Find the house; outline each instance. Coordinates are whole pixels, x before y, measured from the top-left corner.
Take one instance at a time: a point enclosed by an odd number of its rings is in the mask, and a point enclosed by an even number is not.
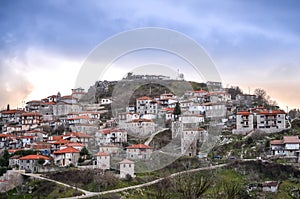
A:
[[[190,114],[199,114],[203,115],[205,112],[205,106],[198,104],[192,104],[194,105],[190,105],[188,108],[189,115]]]
[[[126,122],[125,128],[128,132],[129,133],[135,134],[141,136],[146,136],[151,134],[155,132],[156,126],[156,124],[152,121],[154,120],[149,119],[145,119],[139,118],[141,119],[135,119],[128,122]]]
[[[42,119],[42,115],[40,113],[32,112],[24,112],[26,113],[22,113],[21,120],[22,126],[22,130],[30,130],[38,127],[41,123]]]
[[[199,124],[204,122],[205,121],[204,119],[204,115],[198,114],[191,114],[187,113],[186,115],[184,112],[184,114],[180,116],[179,120],[183,122],[184,123],[193,123],[197,125],[199,125]]]
[[[198,151],[198,143],[203,143],[207,136],[207,132],[204,129],[200,128],[184,128],[182,132],[181,139],[181,153],[184,155],[192,156],[196,156]]]
[[[42,102],[40,105],[38,112],[43,115],[43,120],[46,121],[50,121],[54,119],[53,112],[53,105],[54,105],[57,103],[52,101],[50,102]]]
[[[72,165],[77,166],[78,161],[79,157],[79,150],[76,149],[72,147],[68,147],[54,152],[53,154],[54,158],[54,164],[55,164],[62,167],[68,166]]]
[[[10,137],[14,136],[10,134],[0,134],[0,147],[1,149],[5,147],[8,147],[9,143]]]
[[[160,106],[165,107],[169,107],[169,108],[178,101],[172,93],[164,93],[166,94],[161,94],[158,103],[159,101]]]
[[[226,115],[227,110],[226,106],[224,102],[219,102],[215,103],[209,102],[207,103],[201,104],[205,106],[205,114],[206,118],[222,118],[223,116],[223,119]]]
[[[21,141],[22,145],[22,147],[28,146],[37,141],[37,136],[24,136],[26,135],[22,136],[19,137]]]
[[[120,178],[126,178],[128,175],[132,177],[135,177],[134,172],[134,166],[135,166],[133,161],[131,161],[126,159],[124,160],[120,162],[119,161],[120,167]]]
[[[100,104],[103,105],[108,105],[112,103],[112,100],[108,98],[101,98]]]
[[[270,142],[271,152],[272,155],[282,155],[290,157],[297,157],[299,156],[299,152],[300,146],[299,148],[300,142],[300,140],[298,136],[283,136],[283,139],[281,140],[273,140]]]
[[[74,88],[76,89],[72,89],[72,95],[71,93],[72,98],[78,99],[78,100],[82,98],[86,93],[84,89],[82,88]]]
[[[241,112],[237,112],[236,117],[236,129],[233,130],[233,133],[236,134],[246,134],[254,129],[254,117],[253,113],[252,113],[248,111],[239,111]]]
[[[137,98],[136,101],[136,112],[141,115],[148,114],[148,113],[153,114],[157,114],[157,102],[151,98],[146,96],[142,96],[144,97]]]
[[[110,169],[110,155],[107,153],[101,151],[97,153],[93,156],[96,157],[96,161],[95,159],[94,164],[96,167],[97,168],[104,170],[106,170]]]
[[[120,127],[123,128],[125,127],[126,122],[128,122],[135,119],[139,119],[139,114],[132,112],[122,112],[124,113],[119,113],[118,116],[118,122]]]
[[[79,132],[67,132],[67,134],[66,132],[64,136],[63,134],[63,139],[66,140],[68,140],[72,142],[78,142],[83,144],[87,146],[90,141],[93,137],[87,134]]]
[[[279,184],[279,182],[277,181],[265,181],[262,186],[262,190],[265,192],[277,192]]]
[[[32,149],[37,151],[41,151],[39,152],[43,155],[46,155],[47,156],[51,154],[51,145],[50,143],[40,142],[36,142],[32,144]]]
[[[19,124],[21,123],[21,119],[22,113],[23,113],[26,111],[15,109],[11,110],[4,110],[0,112],[2,122],[4,123],[2,124],[15,123]]]
[[[126,148],[126,155],[128,159],[149,159],[153,150],[153,148],[144,144],[134,144],[127,147]]]
[[[19,160],[20,162],[19,158],[22,156],[18,155],[15,155],[9,158],[9,167],[11,168],[15,168],[13,167],[19,166]]]
[[[284,111],[280,110],[256,110],[255,112],[257,116],[257,128],[264,131],[268,133],[278,132],[283,130],[286,129],[285,122],[285,117],[286,115]]]
[[[27,112],[37,112],[39,111],[39,107],[41,106],[42,101],[40,100],[31,100],[33,101],[29,101],[26,103],[26,107],[25,108]]]
[[[79,151],[80,151],[85,147],[84,144],[76,142],[69,142],[65,144],[61,146],[60,145],[60,149],[69,148],[67,147],[72,147],[78,150]]]
[[[120,144],[128,142],[127,141],[127,131],[123,130],[125,129],[112,128],[108,128],[106,129],[102,129],[97,132],[95,136],[96,137],[96,141],[101,145],[103,145],[113,143],[115,144],[116,143]]]
[[[236,97],[236,99],[235,99],[240,106],[252,107],[256,99],[256,95],[246,94],[237,94]]]
[[[65,99],[64,101],[60,101],[58,102],[54,105],[53,106],[53,115],[56,116],[60,116],[69,114],[71,112],[78,112],[82,110],[82,107],[78,104],[74,104],[66,102],[67,101],[69,101]],[[68,97],[63,97],[66,98]],[[71,101],[72,103],[72,100]]]
[[[28,171],[33,172],[33,173],[38,172],[38,168],[42,165],[39,164],[39,160],[42,159],[44,159],[46,163],[50,161],[50,158],[46,156],[40,155],[26,155],[28,156],[24,156],[20,158],[19,159],[19,168],[20,170],[24,170]]]
[[[108,145],[103,145],[99,147],[99,151],[107,153],[111,155],[111,157],[115,157],[119,155],[123,150],[120,146],[112,144],[106,144]]]
[[[228,93],[224,91],[219,91],[217,92],[211,92],[207,93],[204,97],[204,101],[207,102],[217,103],[218,102],[227,102],[231,100],[231,95]]]

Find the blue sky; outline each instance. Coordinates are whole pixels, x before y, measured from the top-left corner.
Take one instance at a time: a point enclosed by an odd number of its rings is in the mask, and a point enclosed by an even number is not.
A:
[[[8,103],[18,105],[23,100],[35,98],[42,98],[60,91],[66,95],[73,86],[78,72],[85,59],[95,47],[106,39],[121,32],[137,28],[150,27],[160,27],[175,30],[192,38],[204,48],[216,65],[225,86],[230,85],[240,85],[245,92],[252,91],[256,88],[262,88],[285,109],[286,106],[300,108],[300,77],[300,22],[300,3],[296,1],[273,1],[269,0],[261,1],[141,1],[69,1],[58,0],[46,1],[31,0],[23,1],[19,0],[11,1],[1,0],[0,7],[0,75],[1,85],[0,108],[4,107]]]

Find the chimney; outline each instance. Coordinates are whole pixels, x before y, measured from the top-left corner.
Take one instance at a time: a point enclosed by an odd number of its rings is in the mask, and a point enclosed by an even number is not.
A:
[[[10,105],[8,103],[7,105],[7,111],[11,110],[10,109]]]

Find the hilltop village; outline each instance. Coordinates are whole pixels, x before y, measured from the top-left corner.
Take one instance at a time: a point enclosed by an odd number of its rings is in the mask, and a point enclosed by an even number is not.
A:
[[[134,104],[128,104],[122,112],[113,113],[111,105],[115,102],[114,96],[107,96],[99,98],[96,103],[85,103],[81,100],[88,94],[83,88],[72,89],[70,95],[63,95],[59,93],[40,99],[26,102],[25,108],[11,109],[8,104],[6,109],[0,112],[1,123],[0,146],[1,153],[7,153],[7,168],[15,170],[21,170],[27,173],[41,173],[76,167],[83,169],[96,169],[102,171],[113,169],[119,171],[114,174],[120,178],[134,178],[138,170],[136,164],[145,161],[151,161],[159,152],[168,154],[161,149],[173,140],[177,140],[177,145],[171,150],[177,158],[183,156],[205,159],[211,158],[224,159],[234,159],[243,158],[241,154],[236,155],[232,151],[226,154],[215,153],[211,156],[204,146],[214,133],[215,145],[229,141],[222,135],[227,134],[248,137],[259,132],[265,136],[284,131],[291,128],[291,122],[285,111],[267,101],[264,91],[258,88],[255,94],[244,94],[237,88],[223,89],[221,82],[207,82],[203,88],[187,91],[181,96],[177,96],[171,92],[151,93],[151,97],[147,95],[143,95],[134,99]],[[295,162],[299,162],[299,147],[300,141],[298,135],[291,135],[278,139],[271,140],[265,158],[273,156],[287,158]],[[158,144],[154,142],[155,138],[165,134],[170,139],[164,144]],[[258,154],[256,158],[261,158],[264,154]],[[136,81],[125,79],[124,81]]]

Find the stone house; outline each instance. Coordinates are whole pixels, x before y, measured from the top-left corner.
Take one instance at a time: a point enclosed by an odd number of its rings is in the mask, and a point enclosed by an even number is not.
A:
[[[127,147],[126,148],[126,155],[128,159],[149,159],[152,153],[153,149],[151,146],[148,146],[144,144],[134,144]]]
[[[119,163],[120,165],[120,178],[126,178],[127,174],[128,175],[132,177],[135,177],[134,172],[134,166],[135,166],[133,161],[131,161],[126,159],[124,160]]]
[[[54,160],[54,164],[62,167],[69,166],[72,164],[72,165],[77,166],[78,161],[79,157],[79,150],[76,149],[72,147],[68,147],[54,152],[53,154]]]
[[[95,167],[103,170],[107,170],[110,169],[110,155],[107,153],[101,151],[99,152],[93,155],[96,159],[94,162]]]
[[[40,155],[26,155],[28,156],[24,156],[20,158],[19,159],[19,169],[22,170],[26,170],[34,173],[37,172],[38,172],[38,170],[41,165],[38,163],[39,159],[44,159],[45,161],[45,163],[50,161],[50,158],[46,156]]]

